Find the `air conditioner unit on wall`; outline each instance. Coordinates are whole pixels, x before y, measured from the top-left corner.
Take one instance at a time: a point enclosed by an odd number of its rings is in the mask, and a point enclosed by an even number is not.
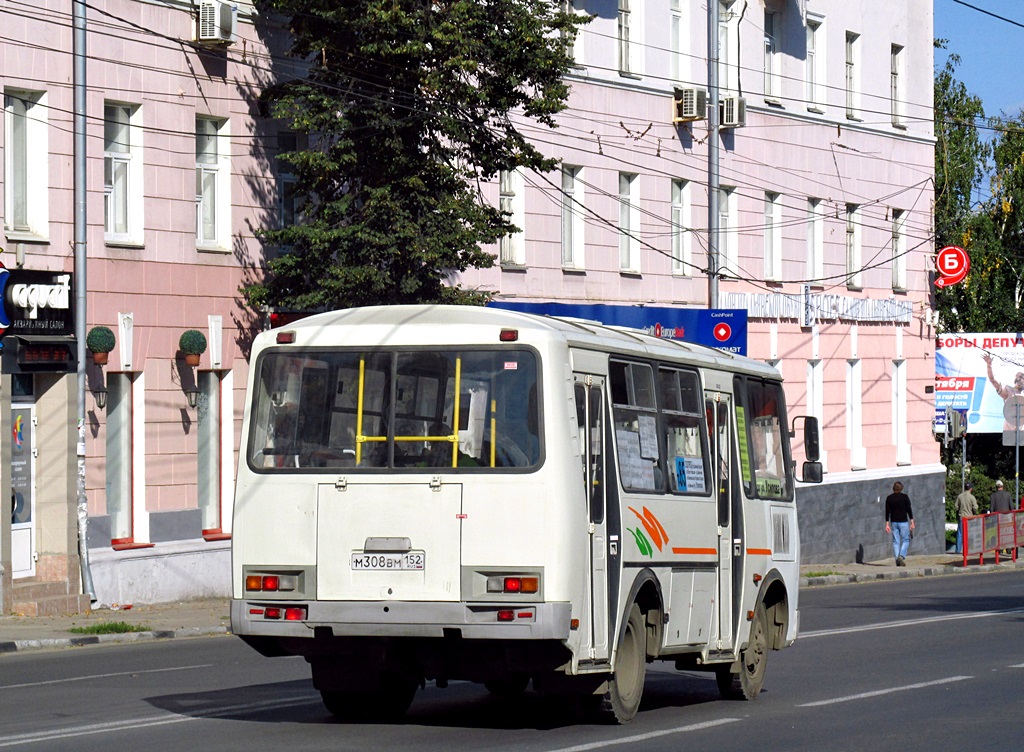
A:
[[[722,98],[721,105],[721,126],[729,128],[744,126],[746,118],[745,105],[745,99],[741,97],[730,95]]]
[[[707,92],[703,89],[699,89],[694,86],[674,89],[673,112],[673,123],[679,123],[705,119],[707,115]]]
[[[197,32],[197,41],[206,44],[230,44],[234,42],[236,37],[237,13],[237,6],[216,0],[202,0],[199,5],[199,14]]]

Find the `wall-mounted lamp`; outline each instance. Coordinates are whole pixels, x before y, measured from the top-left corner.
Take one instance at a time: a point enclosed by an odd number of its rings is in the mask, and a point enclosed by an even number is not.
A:
[[[189,407],[193,409],[197,407],[199,392],[201,391],[197,388],[188,388],[184,390]]]
[[[98,409],[102,410],[106,407],[108,391],[101,381],[101,385],[92,389],[92,393],[94,397],[95,403]]]

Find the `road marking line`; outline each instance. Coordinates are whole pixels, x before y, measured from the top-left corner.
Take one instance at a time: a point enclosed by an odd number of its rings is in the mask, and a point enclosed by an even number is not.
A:
[[[175,667],[159,669],[143,670],[100,674],[43,681],[9,685],[0,685],[0,690],[9,689],[13,689],[66,683],[69,682],[123,676],[132,676],[146,674],[188,670],[211,667],[216,664],[199,664],[199,665]]]
[[[287,700],[273,700],[191,711],[189,715],[169,714],[145,717],[132,720],[108,722],[48,731],[30,732],[6,737],[0,740],[0,748],[82,736],[174,724],[220,716],[232,713],[260,710],[271,710],[321,702],[319,696],[306,696]]]
[[[818,707],[856,700],[891,694],[892,693],[924,688],[962,681],[974,678],[970,676],[955,676],[937,680],[898,687],[883,689],[841,697],[801,704],[796,707]]]
[[[1004,610],[946,615],[910,620],[889,622],[824,630],[819,630],[800,633],[798,638],[802,639],[818,637],[897,628],[949,621],[967,619],[983,618],[1024,613],[1024,607]]]
[[[670,735],[703,730],[726,724],[740,721],[740,718],[725,718],[712,721],[704,722],[681,727],[650,732],[616,739],[612,739],[550,750],[546,752],[586,752],[624,744],[630,744]]]

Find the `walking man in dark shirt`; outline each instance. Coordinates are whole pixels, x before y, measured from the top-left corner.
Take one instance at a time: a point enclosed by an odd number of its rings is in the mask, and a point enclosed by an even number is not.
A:
[[[905,558],[909,547],[911,532],[914,528],[914,521],[910,498],[903,491],[903,484],[898,481],[893,484],[893,493],[886,497],[885,508],[886,532],[891,533],[893,544],[893,551],[897,566],[906,566]]]

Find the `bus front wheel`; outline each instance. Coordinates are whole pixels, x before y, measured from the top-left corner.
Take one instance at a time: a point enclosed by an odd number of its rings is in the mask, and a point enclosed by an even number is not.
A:
[[[631,608],[618,648],[614,672],[608,681],[607,690],[603,695],[595,697],[597,716],[600,720],[611,723],[625,724],[631,721],[637,713],[643,693],[647,661],[646,648],[646,633],[644,617],[638,605],[634,604]]]
[[[753,700],[760,694],[764,682],[768,651],[767,615],[763,602],[759,602],[755,609],[747,645],[740,653],[739,671],[732,671],[732,666],[719,667],[716,671],[716,678],[720,693],[724,699]]]

